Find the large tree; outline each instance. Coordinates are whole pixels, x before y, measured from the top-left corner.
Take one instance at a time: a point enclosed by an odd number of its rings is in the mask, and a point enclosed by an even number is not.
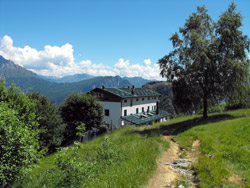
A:
[[[159,60],[161,75],[173,83],[173,91],[175,95],[175,100],[180,107],[185,110],[195,108],[198,106],[203,106],[203,117],[207,119],[207,114],[208,102],[218,101],[224,99],[228,100],[232,96],[243,97],[245,89],[248,85],[249,65],[249,59],[247,61],[246,50],[249,50],[249,38],[243,34],[240,29],[242,25],[242,16],[236,11],[236,7],[234,3],[229,6],[228,10],[223,13],[216,24],[207,13],[207,10],[205,6],[197,7],[197,12],[191,14],[186,21],[184,27],[180,28],[178,33],[173,34],[170,39],[172,42],[174,50]]]
[[[86,131],[93,129],[91,128],[96,128],[98,129],[102,123],[103,119],[103,110],[102,106],[93,95],[87,94],[82,94],[84,93],[79,94],[73,93],[66,99],[64,103],[63,102],[60,107],[61,113],[61,115],[65,123],[67,124],[65,132],[65,138],[68,140],[77,138],[76,137],[77,127],[84,123],[86,128]]]
[[[35,105],[35,112],[37,121],[39,124],[38,128],[39,132],[39,141],[40,149],[46,149],[50,153],[54,151],[55,151],[56,147],[60,146],[63,140],[63,136],[65,128],[65,124],[64,124],[57,106],[50,101],[46,96],[42,96],[39,92],[33,92],[28,94],[29,97]]]

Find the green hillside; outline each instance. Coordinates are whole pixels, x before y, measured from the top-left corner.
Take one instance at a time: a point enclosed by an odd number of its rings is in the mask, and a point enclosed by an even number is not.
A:
[[[181,148],[185,148],[186,151],[191,150],[191,146],[194,140],[200,140],[199,155],[198,161],[190,166],[196,173],[199,180],[198,185],[205,188],[214,187],[250,187],[250,109],[216,114],[210,114],[207,120],[202,119],[199,115],[177,118],[162,124],[156,124],[151,127],[126,127],[103,136],[84,144],[80,144],[78,152],[81,156],[77,162],[71,164],[81,164],[87,173],[82,175],[80,179],[77,179],[77,174],[70,174],[72,183],[73,187],[82,187],[83,183],[87,187],[112,187],[116,188],[121,187],[144,187],[156,169],[156,159],[165,150],[170,146],[163,140],[161,135],[174,135],[173,139],[179,142]],[[56,187],[65,180],[62,173],[67,171],[59,171],[55,165],[58,164],[58,154],[52,154],[41,161],[40,166],[34,169],[31,174],[29,180],[24,187]],[[70,160],[75,157],[77,153],[72,152],[72,148],[65,150],[60,156],[64,159]],[[97,159],[100,154],[105,156],[100,163]],[[111,143],[104,142],[107,136]],[[232,177],[237,177],[237,181],[233,181]],[[73,170],[77,169],[81,172],[76,166]],[[105,162],[107,159],[110,163]]]

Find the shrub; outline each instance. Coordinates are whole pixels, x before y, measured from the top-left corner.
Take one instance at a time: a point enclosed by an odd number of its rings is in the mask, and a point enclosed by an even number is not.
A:
[[[32,129],[32,125],[27,124],[17,115],[18,113],[14,110],[9,108],[6,103],[1,102],[0,105],[0,187],[9,187],[18,180],[20,181],[21,177],[28,173],[31,168],[32,164],[37,161],[38,157],[38,144],[36,134]]]
[[[105,138],[101,146],[98,147],[94,156],[82,155],[80,151],[81,147],[80,143],[76,142],[74,144],[70,149],[65,148],[61,148],[56,156],[55,163],[55,167],[52,168],[46,171],[40,179],[39,186],[48,187],[86,187],[91,180],[91,179],[95,178],[114,162],[122,159],[119,151],[115,150],[112,143],[110,141],[109,137],[105,137]]]

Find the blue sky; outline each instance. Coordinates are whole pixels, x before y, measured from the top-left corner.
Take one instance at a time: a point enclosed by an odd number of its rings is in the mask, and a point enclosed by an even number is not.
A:
[[[196,6],[206,5],[208,12],[216,22],[219,15],[226,10],[231,1],[223,0],[212,0],[208,1],[200,0],[103,0],[9,0],[0,0],[0,33],[1,45],[5,44],[5,51],[0,54],[31,70],[44,75],[60,76],[77,73],[86,73],[98,75],[102,75],[141,76],[145,78],[158,78],[157,68],[156,64],[159,59],[172,50],[172,46],[169,40],[172,34],[182,27],[185,21],[192,12],[196,11]],[[250,0],[236,0],[235,2],[244,17],[243,22],[244,25],[242,29],[244,33],[250,36],[250,14],[249,10],[250,4]],[[10,51],[6,53],[6,49]]]

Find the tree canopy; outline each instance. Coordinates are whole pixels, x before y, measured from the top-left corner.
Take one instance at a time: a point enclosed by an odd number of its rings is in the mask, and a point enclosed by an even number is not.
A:
[[[228,8],[220,17],[216,24],[208,14],[205,6],[197,7],[197,12],[192,13],[186,21],[183,27],[179,28],[179,33],[174,33],[170,39],[172,43],[174,50],[159,60],[160,67],[162,76],[167,78],[168,81],[172,81],[175,98],[176,103],[183,109],[194,109],[200,106],[204,108],[203,117],[207,118],[207,112],[208,102],[218,101],[223,99],[228,100],[232,100],[246,97],[246,92],[249,85],[249,61],[247,58],[246,51],[249,51],[250,42],[248,37],[242,33],[240,29],[242,25],[242,15],[237,11],[236,6],[233,2]]]
[[[26,95],[19,90],[13,85],[7,90],[5,87],[5,82],[2,80],[0,80],[0,175],[0,187],[9,187],[18,180],[26,174],[31,169],[31,165],[36,162],[40,155],[38,151],[39,150],[38,135],[37,131],[33,131],[38,125],[35,118],[34,109],[34,104],[30,101]]]
[[[65,133],[65,137],[67,140],[76,138],[76,132],[77,132],[76,128],[83,123],[85,124],[85,127],[87,131],[92,129],[93,128],[99,128],[102,123],[103,119],[103,109],[101,104],[96,100],[95,96],[88,94],[82,94],[84,93],[79,94],[73,93],[66,99],[64,103],[62,103],[60,107],[61,115],[65,123],[67,124]]]
[[[28,94],[29,97],[35,105],[35,109],[36,119],[39,124],[38,129],[40,134],[39,135],[39,144],[41,149],[46,149],[50,153],[56,150],[57,149],[55,148],[60,146],[63,140],[63,136],[65,128],[65,124],[64,124],[57,106],[50,101],[46,96],[42,96],[39,92],[33,92]]]

